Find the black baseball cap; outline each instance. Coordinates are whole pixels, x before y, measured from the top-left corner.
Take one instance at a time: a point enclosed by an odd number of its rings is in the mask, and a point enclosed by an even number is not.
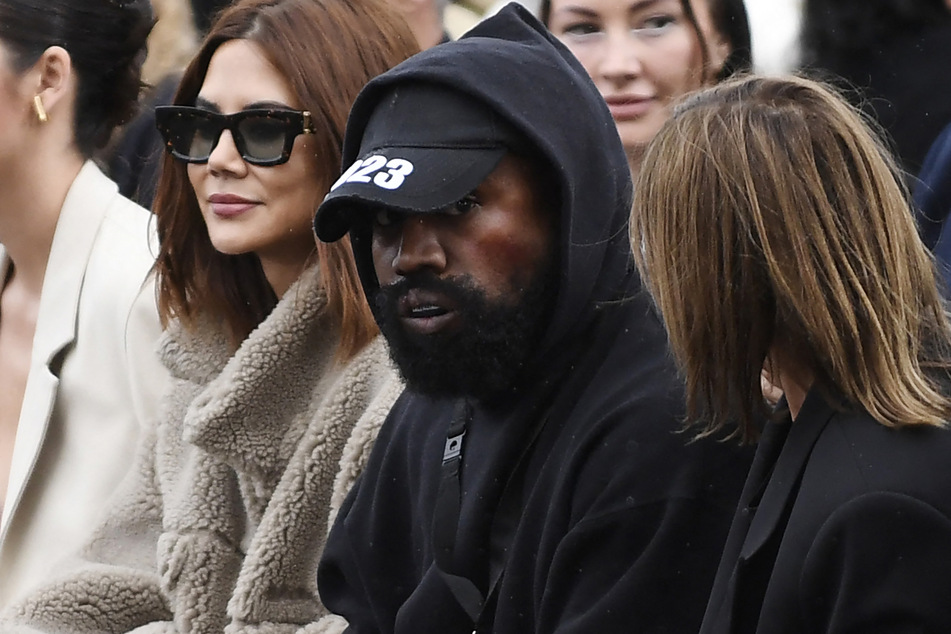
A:
[[[315,232],[322,241],[329,242],[339,239],[349,231],[355,221],[372,209],[384,207],[410,213],[424,213],[442,210],[468,195],[491,173],[508,151],[525,146],[527,142],[515,128],[477,98],[439,84],[412,82],[397,85],[380,100],[369,114],[359,148],[357,160],[349,166],[333,186],[318,209],[314,222]],[[356,123],[351,120],[348,124],[348,134]]]

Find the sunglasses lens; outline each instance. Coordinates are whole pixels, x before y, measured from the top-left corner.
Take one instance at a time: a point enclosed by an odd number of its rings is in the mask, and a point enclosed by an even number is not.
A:
[[[203,161],[207,159],[213,149],[222,128],[206,118],[188,112],[173,114],[161,123],[160,129],[173,154],[180,159],[188,161]]]
[[[283,155],[288,127],[288,123],[280,119],[261,116],[249,116],[238,123],[238,133],[243,139],[245,158],[254,161],[270,162],[279,160]]]
[[[196,118],[187,126],[183,126],[182,144],[185,155],[192,159],[204,160],[209,157],[221,134],[221,127],[209,120]]]

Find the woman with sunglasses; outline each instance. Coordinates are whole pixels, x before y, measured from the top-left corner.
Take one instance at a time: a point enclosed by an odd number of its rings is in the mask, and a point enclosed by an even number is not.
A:
[[[605,99],[616,123],[632,172],[636,176],[645,148],[670,115],[670,104],[690,92],[751,68],[751,45],[748,21],[743,0],[541,0],[540,18],[581,62]]]
[[[159,351],[173,378],[158,425],[140,450],[136,470],[74,567],[17,606],[13,619],[43,631],[127,631],[150,624],[149,632],[292,632],[327,615],[316,594],[316,566],[333,515],[359,472],[379,427],[402,388],[365,302],[348,244],[315,244],[311,226],[314,211],[340,172],[341,142],[349,107],[363,84],[417,51],[411,31],[383,0],[240,0],[219,17],[184,75],[173,105],[156,113],[168,150],[154,205],[161,244],[157,264],[160,311],[167,329]],[[308,631],[330,631],[314,624]]]
[[[153,17],[147,0],[0,0],[0,510],[0,609],[44,579],[55,562],[80,546],[109,497],[130,467],[141,428],[151,425],[166,375],[154,351],[160,332],[153,278],[148,277],[155,255],[149,237],[151,214],[121,196],[91,159],[106,143],[115,127],[131,118],[136,108],[141,62]]]

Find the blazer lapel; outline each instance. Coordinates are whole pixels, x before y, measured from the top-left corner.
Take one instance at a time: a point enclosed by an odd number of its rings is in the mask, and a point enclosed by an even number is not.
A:
[[[25,489],[42,446],[54,408],[59,382],[59,374],[64,357],[76,337],[77,317],[84,275],[94,242],[111,199],[117,192],[116,186],[102,174],[92,162],[86,162],[67,193],[57,224],[46,269],[33,343],[31,366],[20,414],[7,492],[0,527],[0,544],[6,534]]]
[[[765,430],[752,465],[724,551],[704,619],[702,634],[733,632],[737,621],[748,621],[737,612],[745,607],[759,611],[760,605],[753,605],[738,594],[745,595],[751,584],[757,586],[754,592],[762,590],[759,586],[768,583],[768,579],[755,578],[758,566],[748,567],[747,563],[759,553],[774,535],[783,529],[782,523],[785,511],[792,502],[812,448],[834,412],[816,388],[810,392],[795,422],[770,423]]]
[[[779,527],[785,510],[792,500],[812,449],[834,412],[816,388],[809,393],[796,421],[792,422],[787,437],[751,522],[749,531],[740,553],[740,560],[750,559]]]
[[[752,518],[787,436],[790,426],[788,420],[767,423],[758,443],[755,455],[741,495],[722,555],[704,617],[702,630],[703,634],[730,631],[731,609],[736,591],[737,563],[741,550],[748,535]]]

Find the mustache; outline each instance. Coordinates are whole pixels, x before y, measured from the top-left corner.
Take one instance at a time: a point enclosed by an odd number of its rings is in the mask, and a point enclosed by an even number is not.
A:
[[[428,291],[444,295],[456,304],[461,306],[482,298],[483,294],[475,285],[469,276],[456,276],[449,278],[440,278],[429,272],[415,273],[389,285],[379,287],[373,294],[373,307],[375,311],[385,312],[393,309],[402,297],[412,290]]]

